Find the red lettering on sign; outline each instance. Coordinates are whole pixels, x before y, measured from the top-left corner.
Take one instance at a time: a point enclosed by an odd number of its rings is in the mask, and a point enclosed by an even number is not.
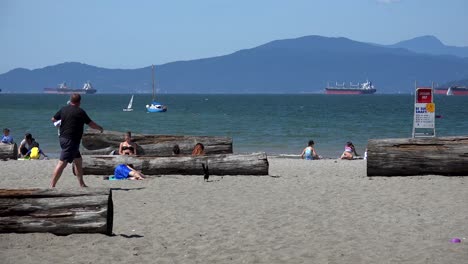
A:
[[[432,89],[430,88],[417,88],[416,93],[416,103],[432,103]]]

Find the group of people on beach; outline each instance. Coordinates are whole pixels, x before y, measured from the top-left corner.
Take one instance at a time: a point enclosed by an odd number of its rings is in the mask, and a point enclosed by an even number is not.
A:
[[[79,149],[84,129],[85,124],[93,128],[103,132],[103,128],[90,119],[86,112],[80,107],[81,101],[81,95],[76,93],[70,96],[70,100],[68,104],[60,109],[52,118],[54,125],[59,127],[59,140],[61,151],[59,160],[53,172],[51,180],[50,187],[54,188],[68,163],[73,163],[73,171],[76,176],[81,187],[87,187],[83,179],[82,158]],[[39,148],[39,143],[34,139],[30,133],[26,133],[24,138],[18,147],[18,157],[24,159],[38,159],[41,154],[47,159],[47,155]],[[1,140],[2,144],[15,144],[8,128],[3,129],[3,135]]]
[[[80,106],[81,102],[81,95],[76,93],[70,96],[69,103],[58,111],[51,119],[55,126],[59,126],[59,141],[61,149],[59,160],[53,172],[51,180],[50,187],[54,188],[61,176],[67,164],[72,163],[73,171],[76,176],[81,187],[87,187],[83,179],[82,157],[79,150],[85,124],[92,128],[103,132],[103,127],[94,122]],[[30,133],[26,133],[18,148],[19,157],[28,157],[32,159],[37,159],[41,154],[46,158],[48,157],[41,149]],[[119,164],[115,169],[113,177],[116,179],[126,179],[141,180],[146,177],[142,173],[134,168],[132,164]],[[132,141],[131,132],[129,131],[124,134],[124,141],[120,143],[118,153],[121,155],[138,155],[138,145]],[[314,147],[314,141],[310,140],[307,147],[302,151],[301,156],[303,159],[312,160],[321,158],[317,153]],[[349,160],[358,155],[352,142],[347,142],[343,153],[340,158]],[[5,127],[1,141],[2,144],[14,144],[13,138],[10,134],[10,130]],[[192,150],[192,156],[204,155],[204,145],[201,143],[197,143]],[[173,155],[180,155],[180,147],[177,145],[173,145]]]
[[[18,147],[17,151],[18,155],[18,158],[23,159],[40,159],[42,154],[43,159],[48,159],[48,157],[39,146],[39,143],[34,139],[30,133],[26,133],[25,136]],[[1,141],[2,144],[15,144],[14,140],[10,133],[10,128],[3,128],[3,135]]]
[[[81,107],[81,94],[75,93],[70,96],[69,102],[54,115],[51,120],[55,126],[59,128],[59,141],[61,149],[59,160],[54,170],[51,178],[50,187],[54,189],[64,170],[69,163],[72,163],[73,168],[73,172],[76,176],[81,187],[87,187],[84,181],[83,176],[82,157],[79,150],[84,130],[84,124],[103,133],[103,127],[94,122]],[[48,156],[39,148],[39,144],[35,140],[30,133],[26,133],[18,148],[19,157],[27,157],[33,159],[38,159],[39,155]],[[114,171],[116,179],[127,179],[142,180],[145,176],[139,171],[134,169],[132,164],[119,164]],[[129,131],[124,134],[124,141],[120,143],[119,150],[120,155],[138,155],[138,145],[132,141],[131,132]],[[1,140],[1,144],[13,144],[15,143],[9,129],[5,127]],[[193,149],[192,155],[204,155],[204,145],[198,142]],[[180,155],[180,149],[178,145],[173,146],[173,155]]]
[[[301,156],[302,159],[310,160],[314,160],[321,159],[321,156],[318,155],[314,147],[315,143],[313,140],[310,140],[307,147],[302,151]],[[354,145],[351,141],[349,141],[345,144],[344,151],[340,157],[340,159],[351,160],[359,156],[356,151],[356,149]]]
[[[105,177],[104,179],[109,180],[120,180],[124,179],[137,180],[141,180],[145,178],[145,175],[140,171],[136,170],[132,164],[118,164],[114,171],[114,175],[109,177]],[[124,135],[124,141],[120,143],[118,153],[120,155],[138,155],[138,146],[132,139],[131,132],[127,131]],[[192,156],[204,155],[204,145],[201,143],[197,143],[194,147],[192,152]],[[180,147],[176,144],[172,148],[173,155],[180,155]]]

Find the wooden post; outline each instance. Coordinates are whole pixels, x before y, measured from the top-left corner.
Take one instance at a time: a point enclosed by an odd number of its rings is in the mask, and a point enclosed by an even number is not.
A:
[[[150,175],[164,175],[171,174],[194,175],[204,175],[202,163],[208,164],[210,175],[268,175],[269,164],[265,153],[254,153],[252,154],[225,154],[202,156],[184,156],[162,157],[133,156],[123,155],[83,155],[83,168],[84,174],[99,175],[113,175],[115,167],[119,164],[133,164],[136,169],[141,170],[143,174]]]
[[[0,143],[0,158],[1,160],[12,159],[16,160],[18,156],[18,149],[16,143],[12,144],[8,144]]]
[[[66,235],[74,233],[100,233],[108,235],[112,235],[113,223],[113,208],[112,193],[109,188],[82,188],[79,189],[0,189],[0,233],[14,233],[47,232],[62,235]]]
[[[367,154],[367,176],[395,176],[418,175],[426,175],[431,174],[453,176],[459,175],[468,176],[468,136],[459,136],[455,137],[416,138],[404,139],[376,139],[368,141]]]
[[[206,154],[230,154],[233,152],[232,145],[232,138],[228,137],[202,136],[159,135],[132,134],[132,139],[138,146],[137,152],[139,155],[152,156],[171,156],[174,145],[179,145],[180,150],[180,154],[191,154],[192,150],[196,143],[200,143],[204,144]],[[90,129],[83,134],[82,143],[83,147],[87,150],[81,151],[85,155],[103,155],[108,154],[114,150],[118,152],[119,145],[124,139],[124,132],[106,131],[100,133]]]

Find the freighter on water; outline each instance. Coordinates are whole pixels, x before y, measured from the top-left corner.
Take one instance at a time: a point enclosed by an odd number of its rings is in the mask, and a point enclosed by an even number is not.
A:
[[[442,94],[450,96],[451,95],[456,95],[454,96],[461,95],[468,95],[468,87],[464,86],[451,86],[447,88],[435,88],[435,94]]]
[[[341,84],[336,83],[335,86],[333,86],[327,85],[325,92],[327,94],[345,94],[349,95],[368,94],[374,94],[376,91],[371,81],[367,81],[364,83],[352,84],[351,82],[349,86],[346,86],[344,82]]]
[[[71,94],[75,93],[82,94],[93,94],[97,92],[97,90],[93,88],[90,82],[89,81],[85,83],[84,84],[83,88],[68,88],[65,82],[60,84],[59,85],[58,87],[54,88],[44,88],[44,93],[51,94]]]

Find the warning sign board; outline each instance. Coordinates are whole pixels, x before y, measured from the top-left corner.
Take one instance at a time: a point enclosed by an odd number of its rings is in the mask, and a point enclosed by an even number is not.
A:
[[[415,105],[414,122],[414,128],[435,128],[435,121],[434,123],[435,117],[435,105],[432,103],[416,103]]]
[[[415,95],[414,120],[413,125],[413,137],[435,137],[435,105],[433,102],[433,88],[417,88]]]

